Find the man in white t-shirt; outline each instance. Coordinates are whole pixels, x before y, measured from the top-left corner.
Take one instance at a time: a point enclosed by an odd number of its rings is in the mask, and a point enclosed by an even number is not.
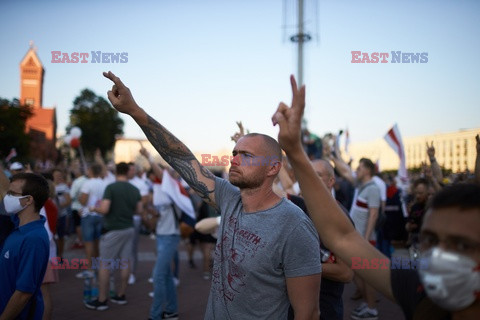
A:
[[[102,200],[105,188],[105,183],[102,179],[102,166],[98,164],[93,164],[88,170],[88,175],[89,179],[83,184],[80,191],[79,202],[83,207],[81,213],[81,221],[82,235],[85,247],[86,257],[88,261],[88,268],[91,269],[91,258],[99,256],[99,240],[101,235],[102,225],[102,218],[98,213],[90,211],[89,208],[97,207]],[[76,275],[78,278],[93,277],[93,272],[87,270]]]
[[[375,166],[371,160],[366,158],[361,158],[357,169],[355,173],[338,157],[333,159],[338,172],[346,179],[356,186],[354,200],[350,209],[350,215],[355,225],[355,229],[361,234],[363,238],[375,246],[376,240],[375,227],[381,206],[382,206],[381,193],[380,189],[377,184],[373,179],[375,171]],[[359,277],[354,278],[357,288],[357,292],[352,298],[356,299],[356,296],[363,297],[364,301],[352,312],[352,318],[357,319],[366,319],[364,318],[374,319],[378,318],[378,313],[376,306],[375,291],[369,286]]]

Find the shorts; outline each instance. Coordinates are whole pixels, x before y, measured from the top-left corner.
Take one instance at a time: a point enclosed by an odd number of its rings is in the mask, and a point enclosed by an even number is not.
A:
[[[97,215],[88,215],[84,217],[82,217],[81,221],[82,237],[84,242],[92,242],[99,239],[101,235],[102,225],[103,225],[102,221],[103,221],[102,217]]]
[[[101,236],[99,246],[101,259],[127,259],[132,260],[133,240],[135,232],[133,227],[125,229],[109,231]]]
[[[78,210],[72,210],[72,213],[74,224],[75,227],[80,226],[81,222],[81,218],[80,214]]]
[[[66,225],[67,215],[62,216],[58,217],[57,222],[56,232],[58,236],[58,238],[63,239],[66,234]]]

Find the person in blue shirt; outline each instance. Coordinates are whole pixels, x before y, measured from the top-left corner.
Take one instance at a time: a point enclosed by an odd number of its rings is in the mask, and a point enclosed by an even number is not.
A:
[[[12,176],[8,191],[3,200],[6,213],[11,215],[15,228],[5,241],[0,254],[0,319],[42,319],[44,309],[42,295],[40,289],[47,265],[49,256],[49,240],[44,224],[46,219],[40,216],[39,212],[49,195],[49,187],[47,181],[39,175],[31,173],[22,173]]]

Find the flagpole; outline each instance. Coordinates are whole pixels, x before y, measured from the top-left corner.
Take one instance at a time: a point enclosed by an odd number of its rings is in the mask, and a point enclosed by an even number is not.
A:
[[[84,171],[85,176],[87,173],[87,166],[83,151],[83,149],[81,145],[81,143],[78,148],[79,150],[80,156],[82,163],[82,164]]]

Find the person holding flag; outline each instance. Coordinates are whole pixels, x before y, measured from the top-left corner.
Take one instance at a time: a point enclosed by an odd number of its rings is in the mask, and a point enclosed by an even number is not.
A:
[[[150,317],[155,320],[160,314],[163,319],[178,319],[178,305],[176,288],[171,265],[177,250],[178,245],[180,241],[179,211],[188,212],[188,214],[183,214],[189,217],[190,223],[194,223],[195,217],[193,206],[184,188],[174,179],[171,176],[166,169],[162,169],[154,160],[148,151],[142,147],[139,152],[148,160],[153,171],[160,183],[153,183],[153,205],[158,214],[158,219],[156,223],[155,229],[157,245],[157,258],[153,272],[153,282],[154,286],[153,301],[150,313]]]

